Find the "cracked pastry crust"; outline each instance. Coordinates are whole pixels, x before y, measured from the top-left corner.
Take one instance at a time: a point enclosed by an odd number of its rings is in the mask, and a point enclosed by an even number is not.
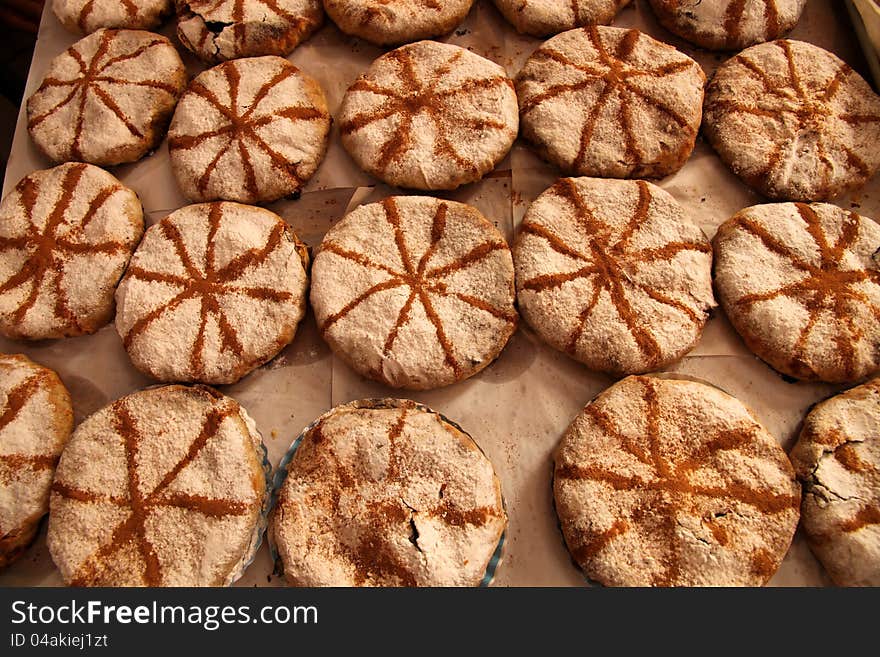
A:
[[[880,586],[880,378],[844,392],[815,406],[805,419],[799,439],[791,451],[791,459],[803,487],[802,522],[812,550],[838,586]]]
[[[147,231],[117,291],[116,328],[135,367],[158,380],[231,384],[272,358],[293,339],[306,308],[308,250],[280,217],[265,209],[225,202],[186,206],[170,214]]]
[[[144,230],[143,211],[137,195],[109,173],[90,164],[68,163],[46,170],[34,172],[22,179],[0,204],[0,334],[10,338],[35,340],[92,334],[111,320],[114,310],[113,293]]]
[[[523,135],[535,148],[540,156],[567,173],[616,178],[662,178],[680,169],[692,152],[701,120],[705,76],[699,64],[671,46],[660,42],[637,30],[598,26],[566,31],[546,41],[529,58],[515,80]]]
[[[587,405],[569,428],[556,451],[554,469],[554,499],[564,538],[573,558],[589,578],[608,586],[756,586],[765,584],[777,570],[792,541],[799,517],[800,491],[791,464],[782,449],[742,403],[710,385],[687,380],[633,375],[612,386]]]
[[[517,326],[518,316],[514,307],[514,271],[511,253],[502,235],[484,216],[471,206],[429,197],[390,197],[381,202],[360,206],[327,232],[315,256],[311,301],[321,334],[339,356],[361,374],[394,387],[423,390],[443,386],[468,378],[488,366],[500,353]]]
[[[362,400],[336,407],[309,427],[290,463],[268,529],[277,548],[288,583],[297,586],[475,586],[480,583],[507,524],[499,482],[491,463],[468,435],[433,411],[408,400]]]
[[[739,50],[755,44],[776,39],[791,30],[797,24],[807,0],[650,0],[650,4],[662,25],[667,29],[695,45],[712,50]]]
[[[19,558],[35,537],[41,518],[49,511],[49,494],[56,465],[73,427],[73,413],[69,393],[55,372],[35,363],[25,356],[0,354],[0,570]]]
[[[177,33],[180,43],[206,63],[216,63],[232,59],[265,55],[286,56],[321,26],[324,16],[321,0],[176,0],[178,16]]]
[[[714,239],[716,291],[727,316],[748,347],[763,360],[782,373],[805,381],[855,382],[880,371],[880,270],[875,256],[880,244],[880,227],[874,221],[830,204],[778,203],[746,208],[720,226]]]
[[[723,162],[746,183],[771,199],[799,201],[824,201],[864,184],[880,167],[880,98],[863,78],[835,55],[814,45],[800,41],[783,39],[747,48],[720,66],[707,88],[704,112],[704,134]]]
[[[430,41],[420,41],[389,52],[375,60],[366,72],[346,92],[339,114],[341,139],[344,147],[362,169],[391,185],[420,190],[450,190],[482,178],[504,158],[516,138],[519,124],[516,95],[511,81],[502,67],[461,47]]]
[[[78,41],[52,61],[39,87],[27,100],[28,130],[36,145],[47,157],[56,162],[81,161],[107,166],[136,161],[157,147],[162,139],[175,106],[186,85],[187,78],[184,64],[171,42],[163,36],[139,30],[100,29]]]
[[[76,33],[87,34],[101,28],[151,29],[158,27],[174,11],[174,0],[53,0],[53,11],[60,22],[69,30]]]
[[[47,545],[66,584],[80,586],[218,586],[230,584],[253,554],[264,525],[261,520],[268,490],[263,465],[265,451],[253,421],[235,401],[206,386],[168,386],[151,388],[121,398],[90,416],[77,427],[60,460],[52,487]]]
[[[228,200],[249,203],[270,202],[299,191],[317,169],[326,151],[331,121],[323,91],[317,82],[281,57],[265,56],[226,62],[200,74],[190,84],[177,106],[169,130],[168,145],[173,172],[184,194],[192,201]]]
[[[651,183],[590,178],[563,178],[539,196],[525,214],[514,248],[518,304],[524,318],[543,340],[593,369],[619,376],[659,369],[680,358],[698,342],[710,312],[715,306],[711,280],[712,246],[699,227],[690,221],[672,196]]]
[[[345,33],[362,38],[379,46],[393,46],[417,40],[441,36],[451,31],[467,16],[475,0],[323,0],[324,9],[336,25]]]
[[[595,24],[608,24],[631,0],[493,0],[495,5],[508,21],[521,33],[538,37],[542,37],[583,26]]]

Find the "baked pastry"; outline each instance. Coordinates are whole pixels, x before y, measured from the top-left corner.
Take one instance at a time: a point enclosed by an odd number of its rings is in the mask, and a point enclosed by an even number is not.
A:
[[[518,131],[517,103],[513,85],[502,67],[461,47],[430,41],[422,41],[398,48],[380,57],[347,90],[340,109],[340,132],[343,145],[362,169],[391,185],[424,190],[452,189],[480,179],[500,162],[510,149]]]
[[[185,196],[194,202],[221,199],[250,203],[269,202],[297,192],[316,171],[326,151],[331,121],[324,94],[317,82],[281,57],[267,56],[226,62],[204,72],[192,81],[177,107],[170,126],[168,143],[172,169]]]
[[[268,210],[232,203],[222,202],[187,206],[172,213],[148,230],[117,290],[116,328],[136,368],[161,381],[195,381],[214,384],[232,383],[269,360],[293,340],[299,322],[305,314],[308,256],[306,248],[282,219]]]
[[[524,216],[514,248],[518,305],[525,319],[544,341],[594,369],[618,376],[660,369],[681,357],[698,342],[711,310],[715,307],[711,276],[712,254],[709,242],[698,226],[690,221],[672,195],[645,181],[626,181],[585,178],[563,178],[537,198]]]
[[[625,5],[629,4],[630,0],[493,0],[497,8],[519,33],[542,37],[579,27],[594,24],[608,24]]]
[[[467,434],[440,415],[410,400],[362,400],[336,407],[308,427],[288,466],[273,512],[269,530],[289,584],[299,586],[475,586],[480,583],[507,524],[499,481],[489,460]]]
[[[35,363],[25,356],[0,354],[0,570],[19,558],[36,536],[40,521],[49,510],[49,493],[56,464],[72,430],[73,413],[69,394],[55,372]]]
[[[323,22],[323,12],[320,0],[176,0],[178,12],[177,35],[181,44],[205,62],[212,63],[243,57],[270,55],[286,56],[311,35]]]
[[[877,531],[880,524],[880,379],[875,379],[865,384],[851,389],[819,404],[807,415],[798,441],[790,453],[797,475],[803,484],[802,523],[812,550],[838,586],[880,586],[880,536]]]
[[[565,541],[574,559],[589,578],[608,586],[749,586],[764,585],[775,573],[791,543],[799,518],[800,490],[785,452],[740,401],[707,384],[689,381],[633,375],[612,386],[587,405],[565,433],[554,459],[554,499]]]
[[[835,55],[809,43],[791,40],[780,40],[746,49],[719,67],[706,91],[704,134],[725,164],[746,183],[772,199],[803,201],[818,201],[830,199],[865,183],[880,168],[880,151],[876,147],[880,134],[880,100],[865,80]]]
[[[174,10],[174,0],[53,0],[52,8],[59,21],[70,31],[82,34],[88,34],[100,28],[152,29],[158,27]]]
[[[429,197],[392,197],[357,208],[327,232],[314,258],[311,302],[320,332],[336,353],[360,374],[392,386],[421,390],[444,386],[475,375],[497,357],[516,328],[518,317],[514,307],[514,275],[512,257],[503,236],[474,207]]]
[[[51,493],[47,547],[66,584],[78,586],[220,586],[232,583],[253,557],[265,526],[264,513],[268,490],[264,468],[265,450],[254,422],[234,400],[206,387],[166,386],[140,391],[119,399],[82,421],[71,438],[58,465]]]
[[[475,0],[367,0],[323,0],[324,9],[339,29],[347,34],[359,37],[380,46],[390,46],[443,35],[451,31],[467,16]]]
[[[807,0],[649,0],[658,19],[664,27],[687,41],[704,48],[715,50],[739,50],[755,44],[776,39],[796,26]]]
[[[799,379],[833,382],[854,382],[880,371],[880,278],[875,253],[880,242],[880,227],[874,221],[830,204],[779,203],[747,207],[722,225],[714,238],[716,291],[729,319],[751,351],[780,372]]]
[[[15,339],[47,339],[81,335],[95,332],[112,318],[114,310],[113,296],[115,288],[144,230],[143,211],[137,195],[105,170],[83,163],[68,163],[46,170],[34,172],[22,179],[0,204],[0,334]]]
[[[136,161],[159,145],[175,106],[186,85],[186,73],[183,63],[171,42],[163,36],[138,30],[100,29],[78,41],[53,60],[39,87],[27,100],[28,130],[35,143],[46,156],[56,162],[75,160],[108,166]]]
[[[531,55],[516,79],[523,135],[536,149],[539,155],[567,173],[605,177],[661,178],[680,169],[692,152],[700,123],[705,77],[699,64],[674,48],[633,29],[592,26],[568,31],[549,39]]]

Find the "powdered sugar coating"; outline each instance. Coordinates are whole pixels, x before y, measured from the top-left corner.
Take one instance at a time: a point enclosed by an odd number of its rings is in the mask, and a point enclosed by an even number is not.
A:
[[[188,206],[174,212],[148,230],[118,290],[116,328],[136,368],[162,381],[196,381],[215,384],[232,383],[273,357],[292,340],[305,311],[305,297],[308,284],[306,248],[281,218],[265,209],[231,203],[213,203]]]
[[[55,372],[36,364],[25,356],[0,354],[0,569],[18,558],[34,538],[41,519],[49,510],[49,491],[58,459],[72,429],[73,417],[70,396]]]
[[[152,29],[158,26],[174,11],[174,0],[53,0],[53,11],[60,22],[70,31],[86,34],[101,28]]]
[[[315,256],[311,301],[319,329],[332,348],[359,373],[397,388],[429,389],[447,385],[477,374],[497,357],[516,328],[518,317],[514,307],[514,274],[510,250],[500,233],[474,207],[427,197],[393,197],[357,208],[329,230]]]
[[[630,0],[493,0],[496,7],[515,28],[518,32],[540,37],[591,24],[608,24],[622,8],[629,4]]]
[[[228,200],[246,203],[269,202],[297,192],[315,172],[326,151],[331,120],[323,92],[316,81],[282,58],[273,55],[226,62],[202,73],[192,81],[177,106],[169,131],[169,151],[174,174],[185,195],[192,201]]]
[[[0,333],[8,337],[22,339],[58,338],[92,333],[112,319],[114,309],[113,296],[117,284],[144,230],[143,212],[137,195],[104,170],[88,164],[68,163],[47,170],[34,172],[20,181],[0,204]]]
[[[714,238],[716,291],[729,319],[752,351],[780,372],[799,379],[835,382],[856,381],[880,371],[880,272],[874,255],[880,246],[880,227],[874,221],[829,204],[780,203],[755,206],[743,210],[722,225]]]
[[[707,89],[704,131],[710,143],[727,166],[748,184],[772,199],[803,201],[825,201],[865,183],[880,167],[880,149],[875,148],[880,136],[880,100],[865,80],[835,55],[812,44],[793,40],[780,40],[751,47],[724,63],[716,72]]]
[[[691,381],[634,376],[615,384],[589,403],[568,429],[556,453],[554,471],[554,499],[565,539],[572,556],[588,577],[610,586],[753,586],[765,584],[776,571],[791,543],[798,522],[800,494],[792,467],[780,446],[739,401],[711,386]]]
[[[262,467],[261,438],[249,428],[251,420],[234,400],[206,387],[166,386],[133,393],[96,412],[77,427],[59,463],[51,493],[48,547],[66,583],[81,586],[217,586],[228,585],[252,547],[267,489]]]
[[[468,435],[432,411],[407,400],[363,400],[334,408],[307,431],[290,464],[269,529],[277,546],[288,582],[300,586],[478,586],[507,523],[499,483],[491,463]]]
[[[475,0],[324,0],[323,5],[328,15],[343,32],[360,37],[380,46],[389,46],[443,35],[449,32],[464,19]]]
[[[393,50],[374,61],[366,72],[347,91],[339,113],[341,138],[344,146],[361,168],[389,184],[423,190],[454,189],[463,184],[478,180],[495,167],[511,148],[518,131],[517,103],[513,85],[502,67],[461,47],[429,41],[422,41]]]
[[[648,182],[566,177],[539,196],[524,217],[514,250],[519,308],[527,322],[545,341],[594,369],[617,375],[645,372],[663,367],[679,358],[696,344],[714,304],[711,281],[711,247],[700,229],[686,217],[680,205],[666,192]]]
[[[696,62],[674,48],[634,29],[592,26],[565,32],[550,39],[532,54],[516,78],[523,136],[534,145],[541,156],[568,173],[606,177],[636,177],[659,178],[677,171],[690,156],[700,124],[705,76]]]
[[[53,161],[82,161],[108,166],[138,160],[158,145],[162,138],[176,103],[186,85],[186,73],[183,63],[171,42],[163,36],[144,31],[100,29],[78,41],[53,60],[41,84],[27,101],[28,129],[37,146]]]

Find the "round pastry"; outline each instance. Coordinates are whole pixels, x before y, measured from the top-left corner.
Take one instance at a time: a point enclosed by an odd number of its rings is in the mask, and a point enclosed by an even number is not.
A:
[[[548,40],[530,56],[516,80],[523,136],[535,146],[540,156],[569,173],[621,178],[634,177],[661,178],[680,169],[692,152],[700,123],[705,77],[699,64],[674,48],[633,29],[593,26],[563,33]]]
[[[326,151],[331,120],[323,92],[317,82],[281,57],[266,56],[226,62],[200,74],[190,85],[177,106],[170,126],[168,143],[172,169],[185,196],[194,202],[222,199],[250,203],[269,202],[297,192],[317,169]]]
[[[286,56],[311,35],[323,23],[323,12],[320,0],[176,0],[178,8],[177,36],[184,46],[205,62],[212,63],[243,57],[266,55]]]
[[[540,195],[525,214],[514,249],[518,303],[523,316],[544,341],[594,369],[618,376],[660,369],[681,357],[698,342],[710,311],[715,307],[711,276],[712,257],[710,243],[671,195],[651,183],[587,178],[564,178]]]
[[[186,73],[182,60],[169,40],[162,36],[145,31],[100,29],[79,41],[53,60],[40,86],[27,101],[28,129],[35,143],[46,156],[57,162],[74,160],[109,166],[136,161],[159,145],[177,102],[186,85]]]
[[[152,29],[158,27],[174,10],[174,0],[53,0],[53,10],[59,21],[70,31],[82,34],[88,34],[100,28]]]
[[[40,339],[76,336],[95,332],[112,318],[114,290],[144,230],[143,211],[137,195],[104,170],[84,163],[67,163],[48,170],[34,172],[22,179],[0,204],[0,334],[15,339]]]
[[[880,168],[880,100],[865,80],[835,55],[809,43],[791,40],[780,40],[748,48],[719,67],[708,87],[706,96],[704,133],[724,163],[746,183],[772,199],[810,201],[828,200],[865,183]]]
[[[264,508],[268,493],[263,463],[265,450],[254,422],[234,400],[206,387],[171,386],[146,389],[119,399],[89,417],[77,427],[60,460],[51,492],[48,548],[66,584],[78,586],[222,586],[235,580],[253,557],[265,525]]]
[[[172,213],[147,231],[118,289],[116,328],[136,368],[161,381],[195,381],[214,384],[232,383],[269,360],[293,340],[298,324],[305,312],[308,257],[306,248],[282,219],[268,210],[234,203],[222,202],[187,206]]]
[[[451,31],[467,16],[475,0],[447,0],[443,2],[436,0],[323,0],[324,9],[340,30],[347,34],[359,37],[380,46],[390,46],[443,35]]]
[[[507,524],[499,482],[492,465],[469,435],[440,415],[410,400],[362,400],[336,407],[307,428],[289,465],[272,516],[269,533],[277,549],[287,581],[294,586],[473,586],[479,585]]]
[[[0,354],[0,570],[19,558],[35,537],[41,518],[49,511],[49,493],[56,464],[72,429],[73,415],[70,396],[56,373],[35,363],[25,356]]]
[[[802,522],[812,550],[838,586],[880,586],[880,456],[880,378],[849,390],[815,406],[805,419],[800,437],[790,454],[797,474],[803,485]]]
[[[739,50],[755,44],[775,39],[791,30],[797,23],[807,0],[650,0],[651,5],[661,24],[672,32],[698,46],[714,50]]]
[[[880,371],[880,272],[875,256],[880,243],[880,227],[874,221],[830,204],[779,203],[747,207],[722,225],[714,238],[716,291],[728,317],[751,351],[780,372],[799,379],[833,382],[853,382]]]
[[[521,33],[538,37],[542,37],[579,27],[594,24],[608,24],[625,5],[629,4],[630,0],[493,0],[495,5],[508,21]]]
[[[362,169],[391,185],[424,190],[452,189],[480,179],[500,162],[511,148],[518,131],[517,101],[512,82],[500,66],[461,47],[429,41],[422,41],[393,50],[374,61],[366,72],[347,90],[340,111],[340,132],[343,145]]]
[[[612,386],[587,405],[566,432],[557,451],[554,468],[554,499],[565,540],[574,559],[590,579],[609,586],[763,586],[775,574],[791,543],[799,518],[800,491],[791,465],[781,447],[741,402],[713,387],[693,381],[632,376]]]
[[[336,353],[360,374],[391,386],[420,390],[444,386],[475,375],[497,357],[516,328],[518,317],[514,307],[514,272],[511,254],[501,233],[475,209],[464,204],[427,197],[393,197],[357,208],[329,230],[315,255],[311,301],[320,332]]]

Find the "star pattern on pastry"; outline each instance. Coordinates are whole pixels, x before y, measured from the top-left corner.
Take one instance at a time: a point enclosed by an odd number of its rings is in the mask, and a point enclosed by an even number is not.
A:
[[[798,280],[766,292],[745,295],[732,301],[739,309],[747,310],[756,304],[782,297],[788,297],[802,304],[808,312],[808,319],[800,331],[792,352],[791,369],[802,369],[806,344],[822,315],[831,310],[836,320],[836,329],[831,337],[844,363],[845,372],[855,372],[855,350],[853,344],[862,335],[849,309],[850,304],[863,304],[880,322],[880,307],[874,304],[860,287],[866,281],[880,286],[880,272],[868,269],[851,269],[842,262],[859,237],[860,217],[848,210],[838,239],[830,241],[815,210],[806,204],[796,203],[796,209],[819,253],[819,262],[815,264],[804,259],[782,241],[769,232],[760,222],[746,214],[741,214],[733,220],[736,227],[758,239],[766,249],[783,258],[804,276]]]
[[[53,469],[58,462],[59,454],[33,454],[9,453],[0,453],[0,487],[10,484],[27,473]],[[18,418],[22,410],[39,391],[43,386],[48,385],[49,374],[45,372],[38,372],[29,376],[23,381],[6,392],[6,400],[0,409],[0,431],[4,430]]]
[[[744,53],[737,54],[727,66],[737,65],[763,86],[759,102],[753,105],[734,99],[709,98],[708,108],[719,115],[715,122],[723,121],[726,114],[745,114],[757,117],[771,135],[781,130],[794,132],[799,146],[814,149],[821,164],[821,188],[828,189],[832,186],[831,176],[839,164],[848,167],[863,177],[871,176],[874,170],[846,143],[846,138],[837,135],[849,135],[853,127],[864,124],[880,123],[880,114],[852,112],[835,106],[834,100],[850,76],[855,74],[852,68],[843,62],[837,63],[837,72],[827,85],[804,84],[802,77],[811,73],[800,69],[790,41],[782,39],[766,45],[780,49],[787,66],[787,74],[781,77],[770,75]],[[788,140],[779,138],[768,153],[766,163],[762,169],[749,176],[759,180],[782,173],[786,163],[783,148]],[[833,129],[835,123],[844,125],[843,130]],[[841,156],[834,162],[830,159],[835,153]]]
[[[143,100],[148,105],[151,94],[161,90],[174,100],[180,93],[175,85],[155,79],[137,80],[128,80],[113,74],[108,69],[123,62],[134,62],[148,50],[157,46],[170,47],[168,40],[163,37],[156,36],[137,47],[107,58],[109,49],[119,38],[121,30],[106,29],[102,31],[96,52],[91,57],[83,56],[76,47],[80,42],[68,49],[64,55],[74,61],[77,70],[71,78],[46,77],[33,97],[52,87],[70,88],[68,94],[49,109],[33,116],[29,114],[28,129],[32,131],[46,120],[71,103],[76,107],[73,138],[70,148],[71,159],[82,160],[81,140],[90,102],[109,110],[125,127],[133,137],[141,139],[145,137],[143,130],[136,125],[137,119],[127,114],[113,98],[120,87],[145,89]]]
[[[388,53],[382,58],[395,63],[395,84],[380,84],[366,77],[361,77],[348,89],[348,94],[365,92],[384,97],[386,101],[377,108],[354,116],[340,123],[340,131],[343,136],[350,135],[378,122],[397,117],[397,123],[388,133],[381,146],[375,166],[380,171],[384,172],[413,146],[413,124],[416,117],[423,114],[429,118],[435,128],[434,156],[451,160],[462,169],[478,177],[478,165],[460,154],[455,145],[454,131],[467,130],[476,136],[488,130],[507,132],[511,127],[497,118],[475,116],[467,112],[455,112],[449,103],[454,97],[479,93],[489,88],[506,85],[513,89],[513,82],[504,75],[485,76],[467,79],[451,88],[441,84],[468,51],[459,49],[427,76],[417,74],[415,61],[411,48],[404,46]]]
[[[754,424],[727,429],[708,428],[706,439],[690,449],[687,457],[673,463],[660,431],[661,409],[657,387],[650,377],[632,377],[640,387],[646,425],[645,436],[626,436],[616,427],[614,419],[595,401],[583,409],[593,425],[615,442],[622,455],[650,468],[648,477],[619,473],[612,467],[590,463],[589,454],[577,455],[588,464],[556,461],[554,475],[561,482],[589,481],[611,489],[622,505],[627,499],[627,492],[637,492],[646,499],[628,502],[624,517],[616,519],[606,530],[591,532],[573,530],[566,535],[575,560],[582,565],[587,564],[608,546],[614,538],[628,532],[637,532],[650,542],[659,542],[665,549],[666,555],[652,581],[653,586],[673,586],[680,576],[679,543],[679,514],[694,514],[699,516],[721,546],[727,545],[731,539],[725,529],[715,522],[718,518],[735,511],[739,505],[747,505],[765,514],[796,513],[800,500],[798,495],[779,494],[757,486],[753,487],[730,479],[722,470],[716,470],[720,483],[711,485],[692,483],[691,474],[708,466],[707,460],[719,452],[736,451],[759,459],[761,446],[754,436],[759,426]],[[756,574],[770,576],[775,570],[772,557],[759,547],[751,556],[751,565]],[[684,435],[688,435],[687,419],[668,413],[662,415],[662,421],[673,425]],[[712,507],[723,510],[710,513]]]
[[[523,222],[521,232],[544,240],[553,251],[576,261],[579,267],[572,271],[542,275],[523,281],[519,288],[538,293],[563,286],[571,282],[583,279],[589,281],[591,292],[584,300],[584,304],[565,349],[570,355],[575,353],[589,319],[598,302],[603,291],[607,293],[621,322],[625,324],[648,364],[655,364],[662,357],[662,350],[651,330],[640,321],[638,307],[634,308],[629,298],[634,291],[639,290],[656,302],[668,306],[687,318],[697,327],[705,324],[705,314],[638,281],[632,272],[644,270],[656,262],[670,260],[683,251],[712,252],[708,242],[673,241],[656,247],[634,248],[630,242],[647,218],[652,199],[651,191],[645,181],[636,181],[639,192],[638,202],[624,229],[615,236],[615,229],[596,217],[571,178],[562,178],[549,192],[565,200],[573,211],[581,240],[578,244],[570,244],[533,218]]]
[[[384,356],[388,357],[402,327],[408,322],[414,303],[421,304],[427,317],[434,327],[437,339],[445,356],[445,362],[458,378],[463,372],[463,366],[455,356],[453,344],[448,336],[443,322],[434,306],[432,297],[452,297],[479,311],[488,313],[510,325],[515,325],[518,320],[515,311],[496,307],[478,297],[448,289],[444,279],[482,261],[496,251],[508,248],[502,240],[482,242],[448,264],[437,267],[431,267],[431,261],[445,236],[448,206],[442,203],[438,206],[432,221],[430,246],[417,262],[410,253],[401,226],[401,218],[394,197],[382,201],[385,218],[394,231],[395,245],[404,268],[400,269],[376,261],[365,254],[349,250],[330,240],[322,243],[321,250],[355,263],[362,267],[386,273],[390,277],[372,286],[327,318],[319,328],[324,336],[333,326],[366,300],[378,293],[400,287],[408,287],[409,294],[384,342]],[[375,372],[377,378],[384,380],[381,372]]]
[[[210,518],[245,515],[248,511],[248,504],[237,500],[208,498],[202,495],[168,490],[183,470],[194,460],[217,434],[225,418],[236,416],[237,410],[233,405],[227,404],[210,409],[203,420],[200,432],[192,441],[183,457],[176,461],[152,490],[144,490],[139,473],[140,449],[143,438],[137,420],[124,399],[114,402],[112,408],[114,429],[124,448],[127,470],[127,491],[125,495],[115,495],[81,489],[67,484],[57,478],[52,487],[53,494],[74,503],[110,505],[125,509],[126,517],[111,530],[109,540],[83,561],[78,570],[71,578],[73,586],[100,584],[101,571],[122,550],[132,545],[143,560],[144,570],[141,574],[145,586],[160,586],[163,582],[162,568],[156,548],[150,540],[147,524],[151,515],[161,508],[178,508]]]
[[[203,259],[198,259],[190,252],[177,226],[166,218],[157,227],[170,245],[185,275],[161,271],[148,270],[134,264],[127,270],[126,277],[148,282],[159,282],[178,288],[179,292],[138,319],[123,337],[125,348],[130,348],[134,340],[146,330],[150,324],[190,299],[198,299],[200,303],[198,332],[188,355],[190,366],[198,379],[204,375],[203,353],[209,316],[213,316],[217,322],[222,350],[228,350],[245,360],[249,358],[236,330],[224,309],[223,296],[238,294],[261,300],[286,301],[292,297],[290,292],[244,283],[240,280],[251,270],[265,262],[282,243],[286,227],[280,221],[273,227],[263,248],[249,250],[237,256],[224,266],[217,266],[215,254],[215,237],[223,220],[223,203],[213,203],[209,205],[208,218],[209,230]]]
[[[277,110],[261,111],[260,105],[286,80],[301,73],[296,67],[284,66],[270,79],[262,84],[248,105],[243,105],[239,99],[241,76],[236,60],[219,65],[214,69],[222,72],[226,82],[229,102],[221,101],[214,92],[197,79],[191,84],[187,93],[196,95],[205,100],[215,112],[218,127],[196,134],[173,134],[169,139],[169,149],[170,153],[192,149],[209,140],[213,140],[216,153],[196,182],[196,187],[201,194],[205,194],[220,161],[228,152],[237,150],[240,165],[245,173],[245,186],[250,198],[259,198],[260,191],[252,159],[251,149],[256,148],[267,155],[276,174],[289,179],[295,188],[301,187],[310,173],[300,171],[300,163],[291,161],[279,152],[261,136],[259,130],[279,121],[317,121],[330,122],[327,114],[314,106],[296,105]]]
[[[692,68],[696,64],[687,58],[653,67],[646,67],[642,64],[635,65],[629,60],[643,34],[635,29],[628,30],[613,52],[608,51],[596,26],[581,28],[595,52],[596,61],[580,64],[545,44],[530,57],[534,61],[552,61],[564,68],[569,76],[576,76],[579,80],[550,85],[542,92],[520,98],[520,114],[525,117],[545,102],[566,95],[576,95],[581,91],[596,88],[600,90],[596,101],[592,104],[580,130],[579,148],[570,166],[574,170],[581,168],[588,153],[597,126],[605,108],[612,99],[618,99],[619,110],[615,119],[624,137],[624,156],[627,162],[637,164],[645,159],[639,147],[640,136],[633,124],[632,107],[641,104],[647,105],[657,113],[678,125],[681,130],[696,132],[691,119],[684,116],[651,93],[631,82],[634,78],[648,77],[660,80]]]
[[[91,200],[81,218],[69,216],[70,207],[88,164],[73,164],[68,167],[60,186],[61,190],[42,229],[34,221],[34,211],[40,197],[57,191],[42,189],[32,177],[24,178],[16,188],[28,224],[23,234],[8,234],[0,236],[0,258],[12,253],[23,254],[26,259],[17,271],[0,284],[0,297],[24,286],[30,286],[29,294],[11,314],[11,320],[17,323],[23,321],[41,293],[54,296],[53,321],[68,330],[81,333],[86,331],[76,313],[71,307],[64,284],[66,258],[75,257],[128,254],[130,246],[115,240],[95,242],[87,235],[87,227],[101,207],[116,193],[125,189],[120,185],[106,185]]]

